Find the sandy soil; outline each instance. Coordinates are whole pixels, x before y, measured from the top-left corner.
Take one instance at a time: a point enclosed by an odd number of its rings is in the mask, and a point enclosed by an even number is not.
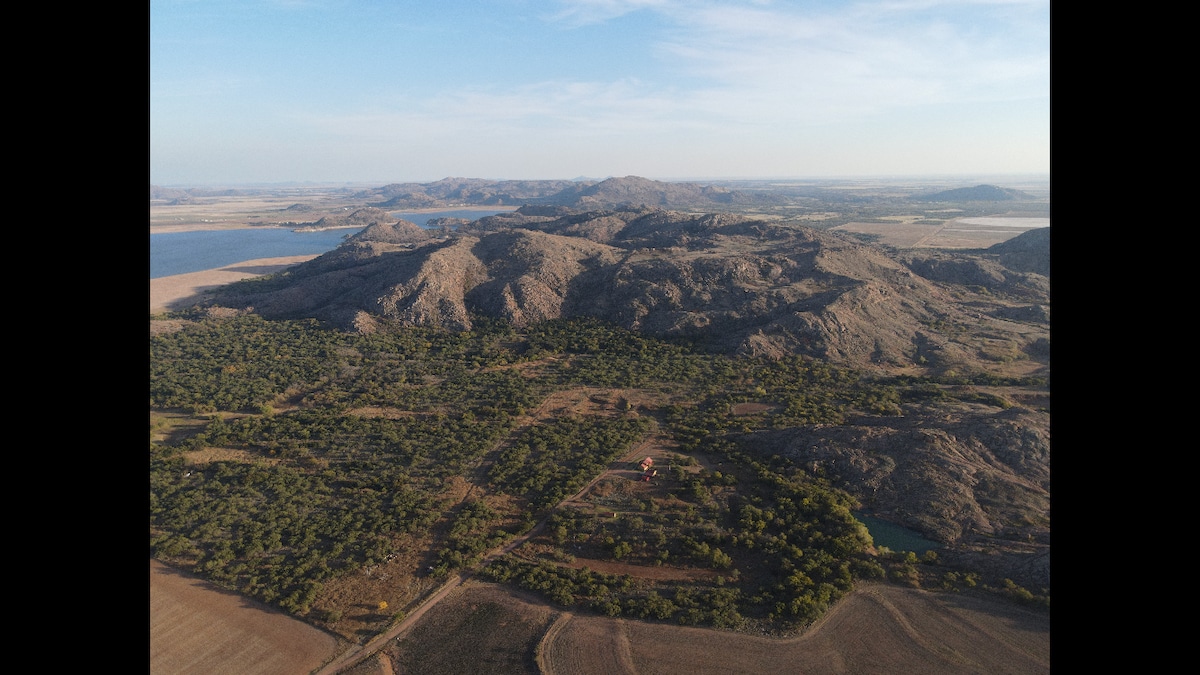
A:
[[[338,643],[334,637],[280,612],[231,592],[223,591],[205,582],[150,560],[150,674],[173,675],[184,673],[237,673],[241,675],[292,675],[312,672],[330,659],[337,651]]]
[[[193,303],[201,297],[206,290],[222,285],[249,278],[274,273],[317,257],[317,255],[301,255],[251,260],[216,269],[158,278],[149,280],[149,309],[152,314],[185,307]]]

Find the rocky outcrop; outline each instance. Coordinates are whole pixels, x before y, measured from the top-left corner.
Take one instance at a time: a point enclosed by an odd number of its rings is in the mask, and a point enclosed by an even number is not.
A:
[[[361,208],[348,213],[329,215],[311,223],[302,223],[295,229],[302,230],[320,230],[340,228],[364,228],[379,224],[393,223],[397,220],[384,210],[375,208]]]
[[[534,231],[506,231],[483,237],[474,246],[473,251],[487,269],[487,279],[473,287],[466,300],[472,310],[484,315],[500,318],[520,327],[563,316],[566,301],[580,275],[614,264],[620,257],[620,250],[581,238],[552,235]]]
[[[993,256],[972,255],[960,253],[937,252],[933,253],[902,256],[912,271],[928,280],[947,284],[985,289],[989,292],[1035,300],[1047,298],[1049,293],[1049,279],[1044,275],[1015,270],[1007,267]]]
[[[431,232],[407,220],[398,220],[394,222],[384,222],[375,221],[348,239],[352,242],[377,242],[391,244],[412,244],[429,240],[432,236]]]
[[[748,434],[740,439],[747,452],[788,457],[806,472],[828,479],[856,497],[870,514],[916,531],[964,557],[978,549],[981,558],[1000,555],[1010,577],[1018,570],[1025,578],[1019,580],[1032,588],[1049,587],[1050,441],[1049,414],[1017,406],[1007,408],[951,402],[906,405],[902,416],[864,418],[835,426],[807,426]]]

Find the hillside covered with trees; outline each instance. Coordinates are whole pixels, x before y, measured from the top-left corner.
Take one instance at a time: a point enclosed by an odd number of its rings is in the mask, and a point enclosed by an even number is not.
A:
[[[311,320],[278,320],[198,308],[172,317],[180,328],[151,336],[150,540],[152,556],[351,638],[381,629],[448,574],[474,569],[485,553],[546,521],[542,535],[480,572],[489,578],[536,591],[555,604],[611,615],[722,627],[790,631],[812,621],[862,578],[951,587],[982,586],[1048,604],[1048,577],[1021,574],[1048,543],[1048,476],[1042,489],[1013,471],[993,470],[981,493],[952,476],[935,479],[927,496],[947,507],[967,499],[983,515],[953,532],[927,532],[945,544],[942,556],[880,550],[853,513],[867,507],[901,520],[913,503],[901,483],[913,447],[899,442],[876,450],[874,494],[866,496],[849,469],[870,469],[829,441],[820,462],[795,451],[765,452],[783,434],[924,419],[934,428],[952,412],[973,409],[980,430],[1011,422],[1013,410],[1026,410],[1027,437],[1049,416],[1020,404],[1027,392],[1047,387],[1043,379],[905,378],[871,375],[802,356],[774,359],[718,354],[638,334],[594,319],[549,320],[518,329],[509,323],[477,317],[468,331],[420,326],[365,334],[339,331]],[[628,485],[609,485],[576,505],[559,505],[621,457],[653,438],[667,463],[650,492],[631,494]],[[1037,444],[1022,451],[993,433],[999,463],[1049,463]],[[678,574],[614,574],[575,564],[576,559],[619,562]],[[574,391],[599,392],[588,407],[566,412],[546,408],[555,396]]]

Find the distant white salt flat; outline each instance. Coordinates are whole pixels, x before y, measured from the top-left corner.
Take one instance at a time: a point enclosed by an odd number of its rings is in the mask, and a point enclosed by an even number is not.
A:
[[[1016,227],[1030,229],[1045,227],[1050,227],[1050,218],[1005,217],[976,217],[972,218],[963,218],[958,220],[959,223],[966,224],[999,227]]]

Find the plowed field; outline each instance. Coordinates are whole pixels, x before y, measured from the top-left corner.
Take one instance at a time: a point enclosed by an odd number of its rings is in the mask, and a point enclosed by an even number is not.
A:
[[[420,666],[425,673],[463,672],[463,659],[469,656],[470,672],[541,672],[547,675],[680,675],[792,673],[840,675],[874,673],[921,673],[925,675],[1050,673],[1049,617],[996,599],[952,593],[937,593],[891,585],[863,585],[802,636],[784,640],[714,630],[559,612],[547,628],[546,608],[528,596],[491,584],[470,581],[429,614],[423,633],[436,636],[436,649],[420,649]],[[388,650],[397,663],[414,663],[414,642],[401,642]],[[529,659],[531,630],[543,636],[535,657],[538,668],[527,662],[516,667],[520,653]],[[499,649],[503,635],[521,636],[509,649]],[[505,607],[488,623],[482,613],[494,613]]]
[[[299,675],[312,672],[332,657],[339,646],[335,638],[315,628],[267,607],[152,561],[150,567],[150,675],[205,675],[223,673],[242,675]]]

